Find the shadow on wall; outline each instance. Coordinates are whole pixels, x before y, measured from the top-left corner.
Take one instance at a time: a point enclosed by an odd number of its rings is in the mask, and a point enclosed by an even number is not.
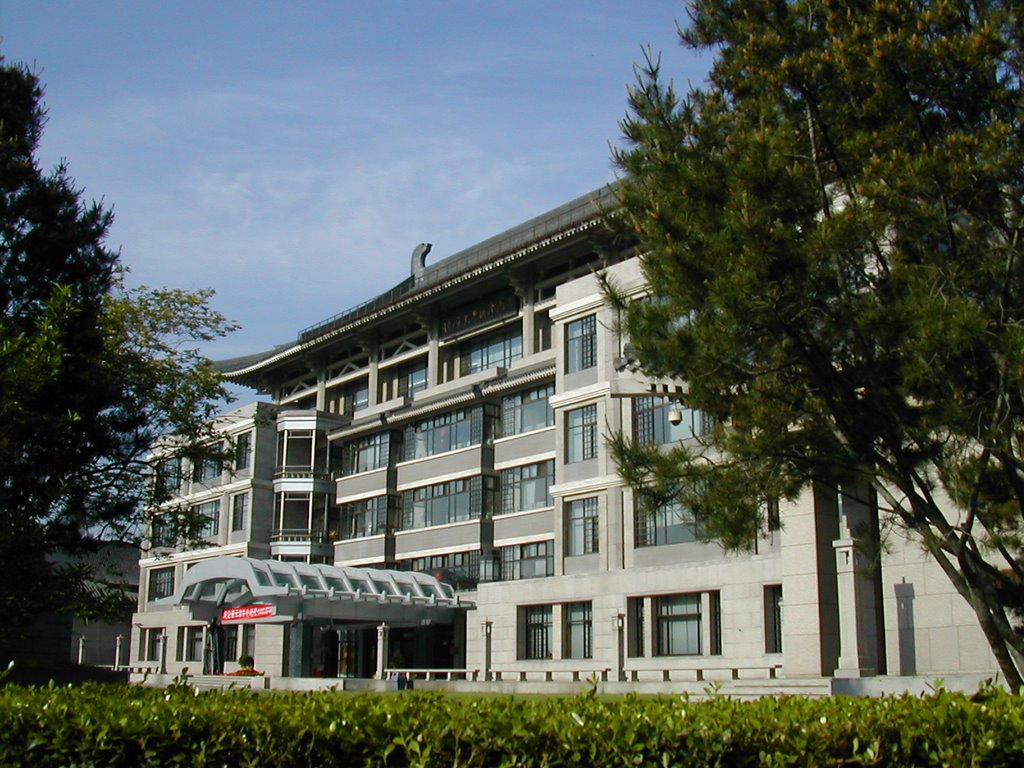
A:
[[[901,675],[917,675],[914,611],[914,588],[912,584],[904,582],[894,585],[897,607],[897,631],[898,637],[899,671]]]

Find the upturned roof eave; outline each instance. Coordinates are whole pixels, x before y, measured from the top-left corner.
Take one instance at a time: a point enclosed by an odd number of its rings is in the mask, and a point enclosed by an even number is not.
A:
[[[595,197],[599,194],[593,192],[590,197],[593,207],[589,216],[576,224],[509,253],[473,267],[440,282],[426,285],[422,290],[415,290],[394,302],[307,340],[277,346],[267,352],[220,361],[213,363],[227,380],[242,383],[249,377],[270,369],[277,365],[352,332],[359,328],[379,321],[471,279],[503,267],[562,240],[582,233],[597,226],[604,213]],[[232,367],[239,363],[242,367]]]

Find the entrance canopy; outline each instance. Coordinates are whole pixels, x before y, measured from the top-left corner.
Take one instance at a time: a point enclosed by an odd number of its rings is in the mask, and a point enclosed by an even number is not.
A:
[[[175,594],[156,602],[167,607],[188,607],[193,619],[208,621],[217,619],[225,623],[280,623],[313,619],[352,623],[385,622],[394,625],[425,625],[433,623],[451,624],[455,610],[475,607],[472,603],[462,601],[450,586],[427,574],[388,570],[310,564],[238,557],[216,557],[197,563],[186,572]]]

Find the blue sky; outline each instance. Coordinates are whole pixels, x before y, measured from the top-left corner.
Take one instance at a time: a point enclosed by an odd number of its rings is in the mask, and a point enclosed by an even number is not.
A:
[[[418,242],[433,242],[433,262],[609,182],[614,174],[608,153],[626,109],[625,92],[645,44],[663,55],[664,71],[680,85],[702,82],[708,62],[679,46],[674,25],[686,17],[681,0],[464,2],[191,2],[45,2],[41,0],[0,0],[0,50],[8,61],[25,63],[42,76],[49,119],[39,156],[47,168],[63,157],[88,198],[104,200],[117,216],[108,243],[119,250],[134,283],[217,290],[213,306],[243,326],[239,332],[204,349],[214,359],[246,354],[294,339],[298,330],[370,298],[407,277],[410,253]]]

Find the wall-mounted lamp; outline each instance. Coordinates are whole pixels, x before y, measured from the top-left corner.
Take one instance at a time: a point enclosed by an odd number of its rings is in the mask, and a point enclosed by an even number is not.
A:
[[[679,401],[673,400],[670,405],[668,412],[668,419],[671,425],[677,426],[682,422],[683,414]]]

